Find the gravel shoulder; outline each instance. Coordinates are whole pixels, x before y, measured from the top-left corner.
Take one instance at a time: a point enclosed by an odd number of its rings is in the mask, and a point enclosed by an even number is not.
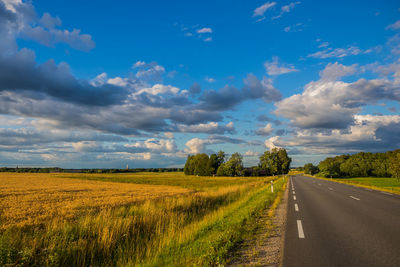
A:
[[[228,266],[281,266],[281,262],[283,254],[284,237],[287,213],[288,197],[288,188],[286,185],[286,189],[280,198],[280,202],[276,209],[267,210],[259,220],[257,223],[264,227],[260,227],[259,232],[251,238],[244,241],[240,248],[234,253],[232,262],[229,263]]]

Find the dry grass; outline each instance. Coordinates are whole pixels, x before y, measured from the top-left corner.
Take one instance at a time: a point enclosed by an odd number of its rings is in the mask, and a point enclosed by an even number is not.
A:
[[[205,177],[185,176],[181,173],[135,174],[50,174],[0,173],[0,266],[167,266],[196,266],[224,264],[229,251],[235,247],[246,233],[247,225],[254,225],[254,216],[272,204],[283,183],[282,177],[275,183],[277,191],[272,195],[269,188],[270,181],[279,177],[259,177],[255,178],[239,177]]]
[[[190,192],[191,190],[175,186],[159,185],[133,184],[84,180],[61,178],[56,174],[38,174],[16,173],[0,173],[0,213],[1,223],[0,228],[4,229],[14,225],[19,227],[36,225],[42,223],[47,222],[51,219],[56,218],[62,220],[68,220],[81,213],[98,208],[104,209],[141,202],[148,200]]]

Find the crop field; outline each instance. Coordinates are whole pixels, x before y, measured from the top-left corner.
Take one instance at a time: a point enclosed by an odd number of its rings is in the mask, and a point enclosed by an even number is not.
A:
[[[156,266],[162,265],[175,266],[211,265],[225,264],[229,259],[228,255],[252,229],[256,220],[274,201],[284,188],[286,181],[286,177],[204,177],[186,176],[181,173],[92,174],[80,174],[58,173],[50,174],[0,173],[0,265],[38,266]],[[271,193],[270,180],[274,180],[275,192]]]

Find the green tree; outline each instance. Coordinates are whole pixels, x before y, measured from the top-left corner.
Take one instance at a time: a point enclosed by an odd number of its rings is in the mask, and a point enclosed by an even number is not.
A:
[[[194,173],[194,162],[193,160],[194,156],[190,155],[188,155],[184,168],[184,174],[187,175],[193,175]]]
[[[317,173],[319,172],[317,171],[319,171],[317,166],[316,166],[311,163],[308,163],[304,165],[304,171],[306,174],[310,174],[313,175]]]
[[[265,151],[264,154],[260,156],[260,160],[259,164],[260,170],[261,170],[266,173],[266,175],[284,174],[288,173],[289,169],[290,169],[291,159],[288,155],[286,150],[283,148],[273,148],[273,149],[269,151]]]
[[[225,154],[223,151],[219,151],[218,154],[214,154],[210,155],[208,166],[208,168],[211,172],[211,174],[216,174],[217,171],[219,167],[225,160]]]
[[[397,178],[400,182],[400,149],[398,150],[396,150],[389,154],[389,171],[392,176],[392,177]]]
[[[242,157],[238,152],[234,153],[226,163],[221,164],[219,168],[218,167],[217,175],[220,176],[240,176],[242,175],[243,167],[243,159]]]
[[[227,174],[225,170],[225,163],[222,163],[218,168],[216,174],[218,176],[227,176]]]
[[[194,169],[193,174],[196,175],[203,176],[207,176],[211,174],[211,169],[209,169],[209,159],[208,155],[203,153],[204,154],[199,154],[195,155],[193,160],[194,162]]]

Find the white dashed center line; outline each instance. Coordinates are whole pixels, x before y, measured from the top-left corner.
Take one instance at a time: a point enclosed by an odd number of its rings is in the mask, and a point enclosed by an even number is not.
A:
[[[293,199],[296,200],[296,196],[294,194]]]
[[[300,239],[301,238],[305,238],[304,232],[303,229],[301,220],[297,220],[298,234]]]
[[[349,197],[355,200],[358,200],[359,202],[360,199],[353,196],[351,196]]]
[[[329,190],[333,190],[333,188],[329,187]]]
[[[298,204],[296,203],[294,204],[295,208],[295,211],[299,211]]]

